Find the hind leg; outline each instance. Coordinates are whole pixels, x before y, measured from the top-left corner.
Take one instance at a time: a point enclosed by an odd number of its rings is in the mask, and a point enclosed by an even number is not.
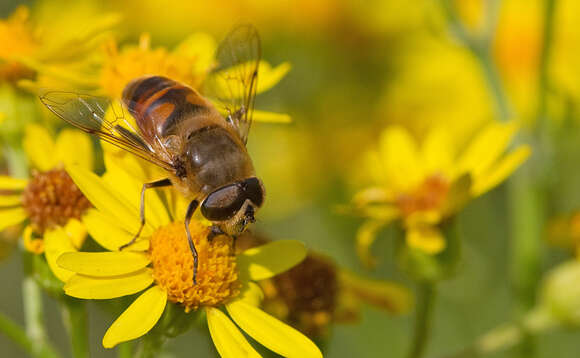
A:
[[[145,191],[150,188],[156,188],[170,186],[172,185],[171,180],[167,178],[157,181],[143,184],[141,193],[140,208],[140,226],[138,231],[134,237],[127,243],[121,246],[118,250],[122,250],[131,245],[135,243],[135,242],[139,237],[145,225],[145,205],[144,201],[145,197]]]
[[[193,266],[193,284],[198,284],[196,279],[197,275],[198,263],[198,254],[191,236],[189,225],[192,217],[199,203],[197,200],[193,200],[189,205],[187,209],[185,221],[185,228],[190,250],[192,254],[194,263]]]

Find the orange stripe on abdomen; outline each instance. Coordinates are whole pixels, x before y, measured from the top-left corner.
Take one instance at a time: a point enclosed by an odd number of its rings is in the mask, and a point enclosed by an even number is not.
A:
[[[123,100],[135,118],[143,136],[150,141],[156,136],[161,138],[169,135],[179,122],[188,115],[196,114],[208,110],[203,99],[194,91],[190,88],[167,78],[158,76],[140,78],[128,84],[123,93]]]
[[[176,82],[165,77],[157,76],[151,76],[149,77],[142,77],[134,80],[127,84],[123,91],[122,97],[124,102],[131,112],[137,112],[138,107],[145,103],[151,96],[164,89],[178,84]]]

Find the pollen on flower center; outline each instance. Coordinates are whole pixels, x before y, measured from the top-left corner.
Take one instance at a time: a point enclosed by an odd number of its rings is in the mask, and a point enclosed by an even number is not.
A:
[[[34,174],[28,185],[23,193],[22,200],[23,207],[27,213],[34,231],[41,233],[55,226],[63,226],[67,223],[69,219],[80,219],[85,210],[91,207],[90,203],[75,184],[68,174],[64,169],[55,169],[53,170]]]
[[[190,226],[191,235],[198,253],[199,263],[198,261],[197,284],[193,285],[193,257],[189,247],[183,222],[175,222],[160,228],[154,233],[150,241],[149,253],[153,268],[153,275],[156,283],[166,291],[171,302],[184,304],[186,312],[201,306],[216,306],[237,295],[240,287],[236,265],[236,260],[233,254],[233,242],[231,238],[224,235],[217,236],[210,241],[207,238],[209,228],[192,219]]]
[[[412,192],[408,194],[400,195],[397,200],[397,204],[404,216],[412,214],[419,211],[436,210],[440,208],[444,201],[448,193],[450,185],[447,179],[440,175],[433,175],[428,177]]]

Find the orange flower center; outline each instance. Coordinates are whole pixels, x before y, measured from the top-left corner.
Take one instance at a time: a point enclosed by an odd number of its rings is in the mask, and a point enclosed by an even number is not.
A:
[[[91,205],[87,198],[85,197],[64,169],[55,169],[47,172],[42,172],[34,174],[32,179],[24,190],[22,199],[23,207],[27,213],[34,231],[40,233],[55,226],[63,226],[67,223],[69,219],[80,219],[83,214]]]
[[[194,310],[201,306],[216,306],[239,294],[240,286],[236,264],[236,260],[233,251],[232,239],[224,235],[217,236],[210,241],[206,238],[210,229],[193,219],[190,225],[190,230],[198,255],[197,284],[193,285],[193,257],[189,247],[183,222],[175,222],[160,228],[154,233],[150,241],[149,253],[153,268],[153,276],[157,284],[166,291],[171,302],[182,304],[187,312]]]
[[[416,212],[434,210],[440,209],[447,196],[450,186],[449,182],[442,175],[432,175],[424,180],[415,190],[410,193],[400,195],[397,199],[397,204],[404,217],[410,215]]]

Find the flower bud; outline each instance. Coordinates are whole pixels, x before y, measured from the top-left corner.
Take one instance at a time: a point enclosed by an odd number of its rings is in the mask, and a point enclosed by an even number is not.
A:
[[[541,292],[541,307],[551,314],[555,320],[565,325],[580,326],[580,262],[576,261],[570,261],[560,265],[549,273],[543,284]]]

